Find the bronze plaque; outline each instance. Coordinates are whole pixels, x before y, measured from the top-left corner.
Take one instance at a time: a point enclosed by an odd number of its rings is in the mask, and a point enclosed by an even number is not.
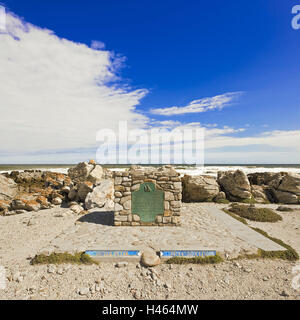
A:
[[[155,189],[155,184],[151,182],[146,182],[142,184],[141,183],[139,191],[132,192],[132,214],[136,214],[140,216],[142,222],[155,222],[156,215],[164,214],[164,191],[159,190]]]

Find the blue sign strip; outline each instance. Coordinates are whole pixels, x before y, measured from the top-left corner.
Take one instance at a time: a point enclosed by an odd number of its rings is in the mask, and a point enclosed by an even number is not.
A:
[[[199,257],[214,256],[216,255],[216,251],[214,250],[161,250],[160,252],[160,256],[163,257],[169,257],[167,258],[174,257]]]
[[[140,251],[138,250],[89,250],[84,253],[92,257],[98,256],[109,257],[119,257],[134,256],[138,256],[140,255]]]

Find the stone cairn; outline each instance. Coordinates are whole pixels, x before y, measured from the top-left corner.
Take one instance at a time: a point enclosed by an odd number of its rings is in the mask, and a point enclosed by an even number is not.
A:
[[[172,166],[168,165],[159,168],[147,167],[142,167],[134,165],[128,170],[121,172],[114,172],[114,179],[115,196],[114,200],[115,204],[114,209],[114,226],[175,226],[180,225],[180,215],[182,195],[182,187],[180,174],[174,170]],[[154,184],[156,190],[160,190],[164,192],[162,208],[163,213],[155,216],[152,222],[143,222],[139,213],[132,213],[132,194],[140,189],[140,185],[149,182]]]

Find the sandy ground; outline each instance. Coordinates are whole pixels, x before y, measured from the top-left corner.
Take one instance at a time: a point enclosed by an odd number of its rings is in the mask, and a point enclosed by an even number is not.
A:
[[[120,268],[113,263],[103,263],[99,265],[82,266],[65,264],[58,266],[30,266],[30,260],[36,253],[46,249],[58,251],[65,249],[81,249],[110,246],[124,245],[141,249],[148,245],[156,249],[160,246],[174,244],[186,246],[201,245],[201,247],[210,247],[227,250],[229,258],[243,250],[250,251],[254,249],[248,244],[236,237],[209,215],[200,204],[184,204],[182,215],[183,227],[156,228],[150,227],[111,227],[111,213],[92,212],[85,216],[75,216],[67,209],[57,207],[52,209],[12,216],[0,217],[0,264],[6,268],[6,289],[0,291],[0,299],[295,299],[300,300],[300,282],[298,291],[292,287],[292,283],[300,273],[300,262],[249,260],[243,260],[236,262],[226,261],[217,265],[170,265],[162,264],[154,268],[144,268],[136,263],[129,263]],[[300,207],[297,211],[280,213],[284,221],[273,223],[249,223],[290,244],[300,253]],[[299,266],[298,274],[292,272],[293,268]],[[278,205],[266,205],[275,209]],[[103,214],[100,219],[98,214]]]

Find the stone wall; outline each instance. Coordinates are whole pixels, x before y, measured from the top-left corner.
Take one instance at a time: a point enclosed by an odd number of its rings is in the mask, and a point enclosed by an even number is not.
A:
[[[114,173],[115,202],[114,211],[114,225],[117,226],[173,226],[180,225],[180,215],[182,195],[182,187],[180,174],[173,169],[172,166],[164,166],[159,168],[132,166],[129,170]],[[134,214],[132,212],[132,193],[138,191],[141,185],[141,184],[148,182],[154,183],[155,189],[164,191],[163,214],[156,215],[154,222],[145,222],[141,221],[141,217],[138,213]]]

